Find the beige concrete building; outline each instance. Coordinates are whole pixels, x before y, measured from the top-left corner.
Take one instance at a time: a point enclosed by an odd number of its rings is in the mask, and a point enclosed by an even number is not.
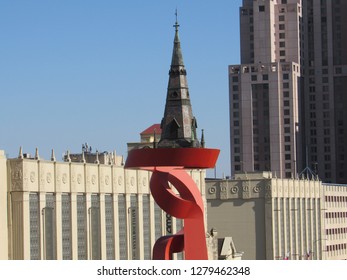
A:
[[[231,235],[239,250],[244,252],[243,259],[254,260],[259,259],[276,260],[289,259],[294,260],[311,259],[328,260],[347,259],[347,185],[324,184],[318,180],[273,178],[270,172],[262,173],[238,173],[233,180],[222,180],[210,179],[206,181],[206,193],[209,228],[217,228],[220,237]]]
[[[0,256],[0,260],[4,260],[8,259],[9,251],[8,232],[9,228],[8,227],[8,215],[7,198],[8,194],[7,189],[7,162],[5,154],[3,150],[0,150],[0,210],[0,241],[1,245]]]
[[[282,178],[290,178],[298,172],[298,153],[300,152],[298,123],[299,119],[299,96],[301,71],[300,62],[300,30],[301,0],[276,1],[254,1],[244,0],[240,10],[241,58],[241,65],[229,65],[229,81],[231,153],[231,174],[242,171],[248,172],[259,171],[272,171]]]
[[[41,159],[37,151],[34,158],[21,153],[17,159],[6,159],[4,151],[0,151],[0,237],[0,259],[22,259],[26,260],[57,259],[77,260],[94,259],[151,259],[151,249],[158,236],[175,233],[183,227],[182,221],[166,215],[156,204],[150,194],[149,187],[150,173],[146,171],[124,169],[122,165],[122,157],[117,156],[113,153],[100,155],[109,159],[102,162],[95,161],[89,162],[81,160],[73,162],[67,152],[64,162],[56,161],[54,154],[50,160]],[[200,190],[205,201],[204,188],[205,170],[195,170],[190,173]],[[79,158],[93,158],[91,154]],[[181,258],[182,254],[176,257]]]
[[[304,56],[302,63],[304,71],[304,77],[305,131],[304,146],[306,150],[308,166],[317,173],[324,182],[347,183],[347,173],[345,172],[347,165],[347,114],[346,110],[347,104],[347,98],[345,92],[347,85],[347,21],[343,18],[347,13],[347,1],[330,0],[318,1],[302,1],[303,7],[303,39],[302,43]]]
[[[347,175],[345,171],[347,164],[347,115],[346,111],[347,101],[345,90],[347,83],[347,56],[345,50],[347,46],[347,22],[342,19],[347,12],[347,2],[335,0],[306,0],[243,0],[240,12],[241,65],[229,65],[230,126],[231,142],[231,174],[241,171],[249,172],[258,171],[272,171],[282,178],[290,178],[305,170],[317,174],[323,182],[347,183]]]

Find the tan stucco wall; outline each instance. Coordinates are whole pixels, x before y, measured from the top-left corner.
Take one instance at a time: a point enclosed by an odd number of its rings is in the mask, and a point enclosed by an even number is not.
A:
[[[3,260],[8,259],[8,240],[7,211],[7,177],[6,158],[4,150],[0,150],[0,210],[1,208],[0,215],[0,260]]]
[[[266,259],[265,252],[265,224],[264,217],[265,205],[263,199],[251,199],[247,200],[235,199],[234,200],[224,201],[218,200],[208,201],[208,211],[207,215],[208,221],[208,228],[216,228],[220,237],[232,236],[234,242],[237,246],[238,251],[244,252],[242,259],[247,260]]]

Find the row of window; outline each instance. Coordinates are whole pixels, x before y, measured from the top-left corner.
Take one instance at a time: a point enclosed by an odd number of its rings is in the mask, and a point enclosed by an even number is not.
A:
[[[330,245],[326,246],[326,251],[331,252],[331,251],[335,251],[345,249],[347,248],[347,244],[345,243],[341,244]]]
[[[311,86],[313,85],[309,86],[309,92],[311,93],[315,93],[316,91],[316,86]],[[322,88],[322,92],[329,92],[329,85],[323,85]]]
[[[343,228],[336,228],[326,229],[326,235],[340,234],[347,233],[347,227]]]
[[[322,78],[322,83],[327,84],[329,83],[329,78],[324,76]],[[315,77],[309,77],[309,83],[312,84],[316,84],[316,82]]]
[[[328,202],[347,202],[347,196],[325,196],[325,201]]]
[[[327,219],[338,218],[346,218],[347,216],[347,212],[326,212],[325,214],[325,218]]]

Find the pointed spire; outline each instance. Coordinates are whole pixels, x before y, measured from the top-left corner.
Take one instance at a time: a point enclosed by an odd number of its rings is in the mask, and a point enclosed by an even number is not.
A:
[[[177,8],[175,13],[176,17],[176,21],[174,25],[173,26],[175,29],[174,45],[171,64],[173,66],[184,66],[183,57],[180,44],[179,33],[179,26],[177,18]]]
[[[38,148],[36,148],[35,153],[35,160],[40,160]]]
[[[202,129],[201,142],[201,147],[204,148],[205,148],[205,144],[204,133],[204,129]]]
[[[186,74],[178,32],[177,9],[176,11],[176,21],[174,25],[175,29],[175,33],[173,50],[171,64],[169,74],[169,79],[164,116],[161,123],[161,130],[162,128],[161,138],[157,145],[158,148],[167,147],[200,147],[200,143],[197,139],[196,134],[197,123],[192,111]]]
[[[52,149],[51,152],[51,161],[56,161],[56,159],[54,149]]]
[[[21,159],[23,159],[24,158],[22,148],[22,146],[20,146],[18,158]]]

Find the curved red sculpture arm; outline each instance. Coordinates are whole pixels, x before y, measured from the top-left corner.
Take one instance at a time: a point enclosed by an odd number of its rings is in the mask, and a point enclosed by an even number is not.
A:
[[[153,259],[163,259],[167,260],[172,259],[172,254],[183,251],[185,260],[208,260],[205,232],[204,219],[204,207],[200,192],[193,180],[184,169],[207,168],[213,168],[218,157],[219,151],[215,149],[195,148],[159,148],[157,149],[145,149],[133,150],[129,152],[127,161],[125,165],[126,168],[139,168],[151,171],[153,172],[151,179],[150,186],[151,192],[156,202],[164,211],[177,218],[184,219],[184,229],[174,235],[168,236],[164,236],[158,239],[153,248]],[[177,190],[178,194],[175,193],[170,184]]]
[[[193,180],[185,170],[166,167],[164,168],[154,168],[150,184],[150,188],[153,196],[158,205],[166,212],[173,216],[184,220],[184,229],[176,235],[169,236],[165,236],[157,240],[153,250],[153,259],[172,259],[172,253],[184,248],[185,259],[207,259],[207,251],[205,234],[203,208],[204,210],[203,202],[199,191]],[[179,196],[170,188],[169,184],[170,182],[179,193]]]
[[[153,173],[151,178],[150,187],[152,195],[155,200],[160,207],[172,216],[182,219],[187,218],[194,209],[196,207],[203,207],[201,197],[199,192],[194,192],[194,188],[188,189],[187,186],[194,184],[192,179],[185,170],[179,170],[171,168],[154,168]],[[170,182],[178,191],[179,195],[175,194],[169,185]]]
[[[172,254],[175,253],[182,252],[184,248],[184,233],[182,229],[181,231],[175,234],[176,235],[163,236],[158,239],[155,244],[153,248],[153,260],[171,260],[172,258]]]

